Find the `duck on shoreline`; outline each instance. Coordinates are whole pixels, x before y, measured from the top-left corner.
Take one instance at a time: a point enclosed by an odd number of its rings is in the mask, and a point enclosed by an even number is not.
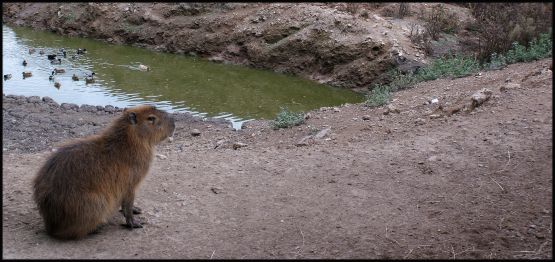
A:
[[[21,73],[23,74],[23,78],[30,77],[32,76],[32,72],[28,71]]]
[[[4,76],[4,80],[7,80],[12,78],[12,75],[10,74],[5,74]]]
[[[22,64],[23,66],[27,66],[27,64],[28,64],[26,60],[24,60]]]

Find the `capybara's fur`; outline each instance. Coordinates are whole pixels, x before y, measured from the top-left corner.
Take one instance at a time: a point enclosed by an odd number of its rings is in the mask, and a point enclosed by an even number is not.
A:
[[[167,113],[147,104],[127,109],[105,130],[99,134],[78,140],[65,145],[52,154],[39,171],[33,182],[34,190],[34,199],[44,220],[47,233],[54,237],[62,239],[79,239],[94,231],[108,220],[121,205],[127,226],[131,228],[142,227],[133,217],[133,206],[136,189],[147,173],[154,154],[154,146],[165,139],[172,136],[175,129],[174,119]]]

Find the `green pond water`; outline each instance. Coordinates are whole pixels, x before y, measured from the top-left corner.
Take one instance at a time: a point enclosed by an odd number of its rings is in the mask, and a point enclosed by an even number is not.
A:
[[[268,71],[252,69],[241,66],[219,64],[187,56],[156,52],[136,47],[113,45],[89,39],[59,36],[53,33],[37,31],[28,28],[3,25],[3,74],[12,74],[12,78],[3,82],[3,94],[50,96],[58,103],[68,103],[126,107],[147,103],[154,104],[162,109],[172,112],[186,112],[205,117],[218,117],[230,120],[235,128],[240,127],[242,122],[253,119],[273,119],[283,105],[294,111],[306,111],[325,106],[334,106],[346,103],[357,103],[363,101],[363,96],[351,91],[323,85],[307,80]],[[59,53],[59,48],[65,48],[68,57],[59,56],[62,60],[62,65],[52,65],[45,55]],[[57,74],[54,79],[62,85],[57,89],[49,78],[54,67],[65,69],[65,73]],[[95,72],[95,82],[87,84],[83,78],[91,72]],[[77,48],[86,48],[88,53],[74,58]],[[22,78],[22,71],[32,71],[33,77]],[[149,65],[150,71],[139,71],[139,64]],[[81,79],[75,81],[71,80],[74,73]],[[29,48],[35,48],[36,52],[29,55]],[[22,65],[23,59],[28,62],[27,66]],[[46,52],[42,55],[38,53],[40,49]]]

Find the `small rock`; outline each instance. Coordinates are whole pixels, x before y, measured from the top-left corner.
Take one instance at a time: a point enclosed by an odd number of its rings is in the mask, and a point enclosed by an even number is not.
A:
[[[316,139],[320,139],[326,136],[331,130],[331,128],[329,127],[327,128],[326,128],[318,132],[314,137]]]
[[[425,124],[426,121],[425,120],[421,118],[417,118],[415,121],[415,122],[417,125],[421,125]]]
[[[339,111],[341,110],[336,107],[334,107],[333,110],[335,112],[341,112]]]
[[[443,115],[437,114],[431,114],[433,115],[429,115],[430,119],[436,119],[441,117]]]
[[[62,109],[70,110],[69,109],[77,110],[80,107],[76,104],[72,103],[62,103],[61,106]]]
[[[219,187],[211,187],[211,191],[216,194],[219,194],[223,192],[223,189]]]
[[[434,155],[430,157],[427,159],[427,160],[431,162],[439,160],[438,156]]]
[[[156,154],[156,157],[162,160],[168,159],[167,158],[167,156],[160,154]]]
[[[194,129],[191,131],[191,135],[194,136],[200,136],[201,132],[197,129]]]
[[[473,94],[471,98],[472,100],[472,105],[473,107],[477,107],[484,103],[485,101],[489,100],[492,94],[492,91],[486,88],[484,88],[479,91]]]
[[[390,113],[398,113],[396,114],[400,113],[400,110],[391,104],[388,104],[385,108],[384,112],[383,113],[384,115],[388,115]]]
[[[499,90],[502,92],[504,92],[511,89],[517,89],[521,87],[521,85],[517,83],[516,83],[509,82],[505,84],[500,87]]]
[[[432,98],[434,99],[430,100],[430,103],[433,104],[439,103],[439,102],[438,98]]]
[[[361,118],[366,121],[371,119],[372,118],[368,115],[365,115]]]
[[[51,103],[55,101],[51,98],[47,96],[46,96],[42,98],[43,101],[47,103]]]
[[[304,137],[295,144],[298,147],[304,146],[308,146],[310,143],[310,141],[312,137],[311,135]]]
[[[214,148],[215,149],[221,146],[226,142],[228,141],[223,139],[218,141],[217,142]]]
[[[32,103],[37,103],[41,102],[41,98],[38,96],[31,96],[27,98],[27,102]]]
[[[115,107],[111,105],[106,105],[108,106],[105,106],[104,110],[107,112],[113,113],[114,111],[115,113]]]
[[[247,145],[247,144],[241,142],[237,142],[233,144],[233,149],[236,150],[239,148],[244,147],[248,146]]]
[[[306,113],[304,117],[305,119],[306,120],[311,118],[311,114],[310,113]]]

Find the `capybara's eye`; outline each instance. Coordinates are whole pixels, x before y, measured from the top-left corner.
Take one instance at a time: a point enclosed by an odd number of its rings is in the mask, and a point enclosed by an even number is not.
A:
[[[146,119],[153,124],[155,123],[156,117],[152,116],[150,116]]]

